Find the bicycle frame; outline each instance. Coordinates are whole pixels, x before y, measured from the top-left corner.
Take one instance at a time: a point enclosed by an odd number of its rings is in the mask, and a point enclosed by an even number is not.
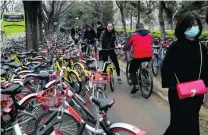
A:
[[[19,62],[21,61],[17,58],[16,54],[12,54],[10,57],[15,59],[15,62],[19,64],[22,64],[22,62]]]

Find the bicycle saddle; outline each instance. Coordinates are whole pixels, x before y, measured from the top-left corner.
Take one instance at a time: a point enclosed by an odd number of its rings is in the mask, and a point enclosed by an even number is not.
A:
[[[1,68],[7,71],[8,71],[10,67],[6,65],[3,65]]]
[[[96,60],[93,59],[95,58],[86,58],[86,62],[90,63]]]
[[[5,63],[5,65],[7,65],[11,68],[18,68],[22,66],[21,64],[18,64],[14,62],[10,63]]]
[[[92,100],[92,102],[96,104],[99,108],[101,110],[105,110],[111,107],[115,102],[116,101],[112,98],[107,98],[103,99],[101,98],[97,98],[93,97]]]
[[[38,75],[39,78],[43,79],[47,79],[49,76],[49,72],[45,70],[41,70],[39,74]]]
[[[66,60],[68,60],[72,57],[66,56],[65,55],[63,59]]]
[[[25,55],[18,55],[16,56],[20,59],[23,59],[27,56]]]
[[[5,71],[7,70],[1,69],[0,70],[1,71],[0,74],[1,76],[5,76],[7,72]]]
[[[3,90],[1,90],[1,94],[12,95],[19,94],[21,91],[21,87],[23,87],[19,84],[12,84],[11,86]]]
[[[16,61],[12,58],[9,58],[5,60],[2,60],[2,63],[8,63]]]
[[[20,52],[22,53],[17,53],[17,55],[26,55],[26,53],[24,52]]]

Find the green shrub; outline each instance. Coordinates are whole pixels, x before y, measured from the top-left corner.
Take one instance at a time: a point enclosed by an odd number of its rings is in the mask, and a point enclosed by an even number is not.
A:
[[[161,33],[161,31],[159,30],[153,30],[155,31],[150,31],[150,34],[151,32],[153,36],[156,37],[160,37]],[[168,36],[172,37],[176,37],[174,35],[174,31],[172,30],[166,30],[166,34],[167,32]],[[208,31],[203,31],[200,37],[202,37],[208,35]],[[131,33],[135,32],[136,29],[132,29],[134,30],[127,29],[127,33]],[[122,28],[119,28],[115,30],[119,32],[124,30]]]

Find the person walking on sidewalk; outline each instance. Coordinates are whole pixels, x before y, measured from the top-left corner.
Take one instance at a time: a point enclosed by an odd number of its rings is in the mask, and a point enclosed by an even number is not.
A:
[[[100,40],[100,45],[102,48],[103,49],[110,49],[108,50],[102,50],[102,59],[104,62],[108,61],[108,59],[109,55],[116,69],[116,71],[118,78],[118,83],[121,84],[122,82],[121,78],[120,77],[120,69],[117,57],[114,49],[112,48],[115,48],[115,44],[117,44],[117,41],[115,31],[112,23],[108,23],[106,29],[101,33]]]
[[[131,92],[131,94],[132,94],[136,93],[139,89],[137,77],[136,73],[138,70],[142,62],[151,61],[152,57],[152,37],[149,33],[149,31],[144,29],[144,25],[142,23],[138,23],[136,26],[137,29],[135,33],[133,33],[128,42],[124,48],[124,51],[129,50],[131,47],[132,45],[133,49],[133,58],[131,61],[129,70],[131,81],[132,85],[133,83],[133,88]]]
[[[199,42],[199,37],[202,32],[202,25],[201,21],[199,17],[196,13],[188,11],[181,16],[176,24],[175,33],[177,40],[172,43],[168,49],[161,68],[162,86],[164,88],[169,88],[168,93],[169,102],[170,108],[170,124],[166,131],[163,135],[200,135],[199,122],[199,113],[201,106],[203,103],[204,94],[200,95],[183,99],[179,99],[179,94],[178,96],[176,84],[180,83],[193,81],[201,78],[203,80],[206,86],[208,86],[208,56],[207,52],[206,47]]]

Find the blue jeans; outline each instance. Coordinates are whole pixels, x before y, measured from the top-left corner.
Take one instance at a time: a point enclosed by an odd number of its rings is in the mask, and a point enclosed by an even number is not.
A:
[[[95,41],[91,43],[88,42],[87,44],[88,48],[87,46],[87,51],[86,51],[88,55],[89,53],[90,48],[89,50],[91,44],[92,46],[93,44],[95,53],[96,55],[97,53],[96,41]]]

